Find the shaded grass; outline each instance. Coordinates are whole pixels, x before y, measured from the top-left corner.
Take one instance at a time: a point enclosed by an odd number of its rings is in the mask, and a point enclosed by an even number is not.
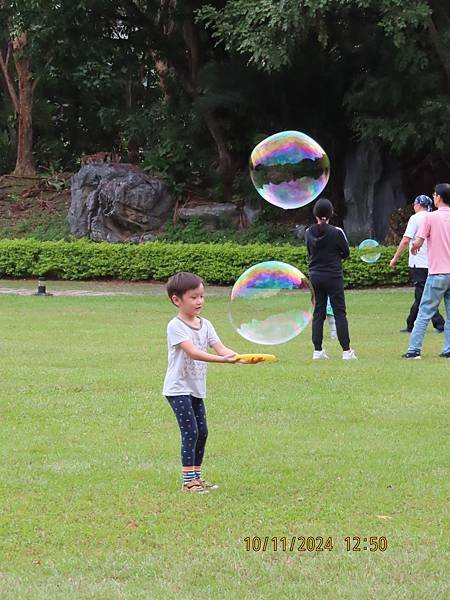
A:
[[[67,220],[67,210],[66,206],[64,214],[60,214],[40,212],[19,219],[4,225],[0,226],[0,239],[32,238],[43,241],[56,240],[68,240],[73,239],[69,227]]]
[[[0,401],[2,425],[0,509],[0,596],[7,598],[141,598],[299,598],[314,595],[325,598],[447,598],[445,571],[447,410],[450,393],[449,364],[437,357],[443,338],[430,330],[425,341],[423,361],[402,361],[398,355],[407,347],[407,338],[398,333],[411,300],[411,291],[347,291],[352,341],[360,361],[343,364],[336,341],[325,344],[332,360],[313,364],[309,330],[290,343],[274,348],[280,362],[253,366],[210,365],[207,406],[210,433],[206,457],[207,477],[220,483],[220,490],[201,497],[180,494],[178,474],[179,436],[176,422],[160,390],[166,366],[165,328],[174,311],[167,299],[158,294],[145,297],[75,298],[0,297]],[[333,536],[332,552],[246,552],[245,536],[284,536]],[[204,315],[213,321],[225,344],[242,352],[259,349],[236,336],[226,318],[226,297],[219,294],[208,298]],[[390,545],[385,553],[346,552],[345,536],[386,536]]]

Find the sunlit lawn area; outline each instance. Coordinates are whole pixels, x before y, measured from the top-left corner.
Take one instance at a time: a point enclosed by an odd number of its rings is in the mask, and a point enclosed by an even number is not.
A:
[[[0,531],[0,597],[9,599],[290,598],[447,598],[448,403],[450,396],[450,362],[438,357],[443,337],[429,328],[421,361],[404,361],[399,355],[407,349],[407,336],[399,333],[412,300],[412,290],[347,291],[351,339],[359,361],[345,363],[336,341],[325,341],[331,360],[313,362],[309,328],[295,340],[278,347],[255,346],[239,338],[228,323],[226,290],[207,296],[204,315],[212,321],[225,344],[241,352],[276,352],[278,364],[209,366],[207,408],[210,434],[205,459],[206,477],[221,486],[205,496],[181,494],[179,476],[179,432],[173,415],[161,391],[166,365],[165,327],[175,310],[159,288],[154,294],[140,287],[141,295],[108,297],[0,297],[0,416],[1,420]],[[386,537],[387,550],[371,552],[361,538],[360,551],[347,551],[345,537]],[[298,551],[302,537],[332,539],[332,549]],[[246,550],[245,537],[268,539],[265,551]]]

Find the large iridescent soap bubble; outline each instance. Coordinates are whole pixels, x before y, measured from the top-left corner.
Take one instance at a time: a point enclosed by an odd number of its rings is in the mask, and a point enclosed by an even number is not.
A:
[[[375,240],[371,239],[366,239],[359,244],[358,249],[360,259],[365,262],[371,264],[377,262],[381,255],[381,251],[379,243]]]
[[[278,261],[268,261],[253,265],[240,276],[232,288],[229,309],[229,317],[232,324],[237,333],[248,341],[259,344],[270,345],[282,344],[298,336],[307,326],[311,320],[314,303],[314,296],[312,286],[304,274],[294,266]]]
[[[253,184],[260,195],[270,203],[284,209],[295,209],[304,206],[312,201],[322,192],[328,181],[330,173],[330,162],[328,156],[318,143],[306,134],[296,131],[285,131],[273,135],[260,142],[253,150],[250,157],[250,173]]]

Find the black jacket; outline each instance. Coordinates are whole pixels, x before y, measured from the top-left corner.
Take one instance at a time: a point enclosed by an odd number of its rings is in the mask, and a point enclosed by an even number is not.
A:
[[[313,225],[306,230],[306,242],[309,259],[309,268],[310,274],[325,274],[325,275],[342,277],[343,273],[342,268],[342,260],[349,256],[349,245],[343,230],[339,228],[326,223]]]

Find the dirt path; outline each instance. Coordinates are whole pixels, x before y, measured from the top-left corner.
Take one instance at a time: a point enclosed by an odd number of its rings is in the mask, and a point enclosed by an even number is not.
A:
[[[106,281],[76,281],[46,280],[46,291],[55,296],[119,296],[164,295],[166,294],[165,284],[157,282],[133,282],[116,280]],[[0,279],[0,295],[12,295],[29,296],[34,294],[37,289],[37,279],[30,280],[26,279],[18,280]],[[208,286],[208,295],[228,295],[230,288],[226,287],[212,286]]]
[[[145,282],[134,282],[117,280],[97,281],[80,281],[46,280],[46,290],[54,296],[133,296],[166,295],[165,283],[149,281]],[[0,295],[12,295],[29,296],[34,294],[37,289],[37,278],[35,279],[0,279]],[[211,286],[207,285],[207,295],[229,296],[232,287],[220,286]],[[411,287],[402,287],[373,288],[374,291],[382,291],[386,293],[403,291],[411,294]],[[352,289],[350,293],[367,292],[368,288],[359,290]]]

